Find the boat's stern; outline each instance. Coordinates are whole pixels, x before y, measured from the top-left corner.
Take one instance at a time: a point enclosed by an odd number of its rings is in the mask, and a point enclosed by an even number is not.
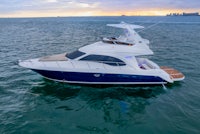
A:
[[[180,81],[184,80],[185,77],[184,74],[177,70],[170,67],[165,66],[161,66],[160,69],[161,69],[166,72],[166,73],[170,75],[170,78],[174,81]]]

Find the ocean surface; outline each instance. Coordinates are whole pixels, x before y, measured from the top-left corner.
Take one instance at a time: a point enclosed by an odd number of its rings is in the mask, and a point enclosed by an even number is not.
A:
[[[74,17],[38,18],[0,19],[0,134],[7,134],[30,133],[37,134],[96,134],[173,134],[200,134],[200,17],[183,17],[178,17]],[[184,81],[170,85],[166,85],[166,89],[160,85],[156,86],[93,86],[73,85],[51,81],[45,79],[36,73],[24,68],[20,67],[17,63],[19,59],[23,60],[33,58],[54,54],[73,51],[81,46],[101,40],[102,37],[119,36],[123,30],[105,26],[109,23],[118,23],[122,21],[142,25],[146,27],[145,31],[140,31],[141,36],[151,41],[150,48],[154,51],[154,55],[147,57],[160,65],[166,65],[177,69],[184,73],[186,77]]]

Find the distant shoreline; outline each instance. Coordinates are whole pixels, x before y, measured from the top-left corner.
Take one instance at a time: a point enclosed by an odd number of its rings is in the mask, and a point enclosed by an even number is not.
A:
[[[31,18],[29,19],[38,18],[84,18],[91,17],[89,18],[102,17],[123,17],[121,18],[126,17],[171,17],[169,16],[164,15],[162,16],[57,16],[43,17],[0,17],[0,19],[24,19],[28,18],[26,19]],[[194,16],[182,16],[185,17],[196,17]]]
[[[54,16],[44,17],[46,16],[42,17],[0,17],[1,18],[79,18],[94,17],[165,17],[165,15],[159,16],[141,16],[137,15],[139,16]]]
[[[123,17],[121,18],[126,17],[172,17],[170,16],[175,17],[173,16],[177,17],[175,16],[190,17],[194,17],[198,16],[196,17],[200,16],[200,15],[187,15],[177,14],[171,13],[172,14],[162,15],[154,16],[156,15],[152,16],[146,15],[147,16],[143,15],[135,15],[131,16],[127,15],[113,16],[54,16],[44,17],[46,16],[42,17],[0,17],[0,19],[23,19],[28,18],[26,19],[30,18],[32,19],[35,18],[84,18],[91,17],[89,18],[102,17]]]

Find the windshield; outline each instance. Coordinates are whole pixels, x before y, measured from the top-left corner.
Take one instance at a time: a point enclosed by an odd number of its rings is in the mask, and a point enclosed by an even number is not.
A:
[[[66,57],[70,59],[75,59],[85,54],[85,53],[82,52],[77,50],[78,51],[76,51],[66,54]]]

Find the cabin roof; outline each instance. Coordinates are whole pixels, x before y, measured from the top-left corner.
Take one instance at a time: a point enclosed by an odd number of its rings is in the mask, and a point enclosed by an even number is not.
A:
[[[153,52],[148,46],[140,45],[129,45],[131,46],[127,45],[113,44],[106,43],[101,41],[94,43],[90,45],[89,45],[79,48],[80,51],[87,53],[97,54],[108,53],[112,53],[124,56],[124,55],[129,56],[127,55],[131,56],[148,55],[152,55],[153,53]]]

